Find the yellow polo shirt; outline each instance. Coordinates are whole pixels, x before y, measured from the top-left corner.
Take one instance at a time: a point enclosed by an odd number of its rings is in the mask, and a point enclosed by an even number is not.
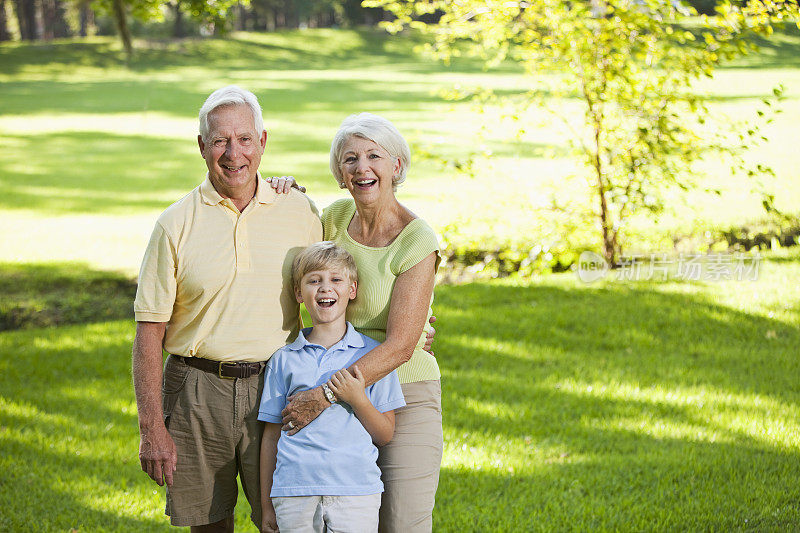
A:
[[[255,196],[240,214],[230,199],[221,197],[208,179],[186,196],[166,209],[158,219],[142,262],[134,308],[136,322],[167,322],[164,348],[168,353],[225,361],[265,361],[279,348],[295,338],[300,326],[299,306],[291,288],[291,264],[295,254],[304,247],[322,239],[322,229],[317,209],[308,197],[294,189],[288,194],[278,194],[259,176]]]

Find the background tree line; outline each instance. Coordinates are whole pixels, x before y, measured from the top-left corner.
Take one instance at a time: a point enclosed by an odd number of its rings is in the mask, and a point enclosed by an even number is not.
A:
[[[373,25],[385,19],[386,12],[378,8],[363,8],[360,0],[221,0],[214,2],[193,0],[0,0],[0,41],[17,40],[30,41],[82,36],[119,34],[124,42],[129,42],[133,35],[168,37],[179,37],[223,34],[228,31],[271,31],[284,28],[322,27]]]
[[[17,40],[29,41],[92,35],[112,35],[117,32],[127,32],[123,40],[137,34],[166,37],[181,37],[223,33],[227,31],[271,31],[282,28],[322,27],[373,25],[388,18],[384,9],[362,7],[360,0],[221,0],[214,2],[189,0],[0,0],[0,41]],[[685,3],[692,6],[700,13],[712,14],[719,0],[691,0]]]

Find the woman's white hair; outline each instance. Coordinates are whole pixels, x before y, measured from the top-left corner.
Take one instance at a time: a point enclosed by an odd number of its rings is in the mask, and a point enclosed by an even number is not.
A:
[[[342,165],[341,158],[344,145],[349,138],[354,136],[372,141],[388,152],[391,157],[400,159],[400,170],[393,178],[393,190],[397,190],[398,186],[405,181],[410,161],[410,150],[407,142],[397,129],[389,120],[373,114],[365,112],[348,116],[342,123],[332,142],[330,154],[330,168],[341,188],[345,188],[344,180],[341,169]]]
[[[199,134],[205,143],[209,132],[209,127],[208,116],[211,112],[220,107],[234,105],[246,105],[251,109],[253,116],[256,133],[259,137],[263,129],[263,121],[262,110],[256,96],[251,92],[234,85],[230,85],[219,89],[213,92],[206,100],[202,106],[199,113]]]

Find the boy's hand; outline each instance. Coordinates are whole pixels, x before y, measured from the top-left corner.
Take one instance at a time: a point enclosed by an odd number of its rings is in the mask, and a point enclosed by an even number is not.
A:
[[[270,504],[267,506],[262,506],[262,521],[260,529],[260,533],[279,533],[274,507]]]
[[[327,383],[338,400],[346,402],[352,407],[366,400],[365,387],[365,380],[357,365],[353,365],[354,376],[346,369],[340,370],[333,375]]]

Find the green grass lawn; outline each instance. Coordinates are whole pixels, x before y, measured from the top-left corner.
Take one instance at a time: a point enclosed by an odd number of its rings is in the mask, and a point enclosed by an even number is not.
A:
[[[313,30],[267,34],[235,34],[233,38],[142,43],[130,70],[122,67],[122,54],[115,40],[62,41],[51,44],[0,43],[0,186],[0,503],[0,531],[164,531],[163,492],[139,470],[136,414],[130,375],[132,281],[157,213],[199,183],[206,171],[195,145],[197,108],[214,88],[233,82],[255,91],[262,101],[269,138],[263,173],[297,175],[321,207],[341,195],[327,169],[328,144],[344,115],[365,110],[387,115],[414,145],[448,157],[463,157],[482,143],[496,155],[470,179],[417,157],[399,198],[439,229],[454,227],[478,239],[514,235],[542,241],[561,238],[548,213],[537,210],[553,193],[580,194],[581,180],[571,180],[564,136],[535,109],[523,142],[506,141],[510,127],[495,108],[480,114],[468,104],[441,102],[434,91],[454,86],[484,84],[503,91],[524,88],[531,82],[510,66],[485,74],[476,61],[462,61],[449,68],[423,59],[411,50],[415,40],[366,31]],[[585,286],[572,275],[438,287],[434,309],[439,318],[436,350],[443,372],[445,454],[435,519],[436,531],[621,530],[797,530],[800,523],[800,433],[797,347],[800,342],[800,255],[790,252],[770,256],[757,282],[600,282]],[[786,85],[784,111],[768,129],[771,141],[751,156],[774,166],[780,205],[796,213],[800,197],[800,152],[795,148],[800,112],[800,34],[794,29],[764,43],[762,53],[723,70],[696,89],[714,94],[713,109],[742,119],[755,114],[755,105],[779,83]],[[640,231],[669,236],[690,227],[721,225],[759,216],[758,200],[746,182],[728,176],[719,162],[708,161],[709,181],[726,189],[721,199],[695,194]],[[247,505],[237,511],[237,524],[245,530]],[[576,102],[552,101],[571,114]]]
[[[528,281],[502,281],[438,287],[434,305],[439,319],[436,352],[442,368],[445,450],[435,521],[435,531],[580,531],[793,530],[800,521],[800,431],[797,346],[800,342],[800,256],[795,252],[763,263],[758,282],[600,282],[586,286],[570,273]],[[40,312],[51,313],[68,287],[84,296],[70,308],[84,323],[0,333],[0,531],[166,531],[168,521],[162,514],[163,492],[141,472],[137,457],[138,436],[129,360],[133,329],[129,300],[115,300],[112,316],[89,323],[95,298],[119,281],[116,276],[70,265],[68,277],[57,267],[21,270],[13,263],[0,266],[0,278],[15,278],[16,294],[35,293],[44,303]],[[247,531],[247,506],[241,497],[237,525]]]

